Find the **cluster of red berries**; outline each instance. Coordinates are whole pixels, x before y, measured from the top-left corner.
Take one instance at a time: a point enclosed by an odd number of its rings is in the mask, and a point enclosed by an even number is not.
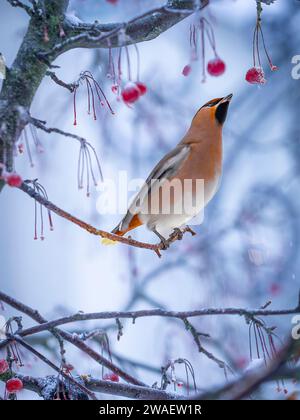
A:
[[[220,76],[224,73],[226,69],[226,65],[224,61],[220,58],[216,50],[216,43],[215,39],[214,30],[211,24],[207,19],[202,17],[199,22],[190,26],[190,44],[191,52],[190,63],[185,66],[182,71],[183,76],[189,76],[192,70],[192,62],[199,60],[198,51],[198,36],[200,31],[201,48],[202,70],[202,82],[204,82],[206,78],[206,72],[210,75],[216,77]],[[205,41],[206,37],[214,53],[215,58],[209,60],[206,65],[205,52]]]
[[[131,63],[131,59],[128,46],[119,48],[117,60],[117,65],[115,65],[115,61],[114,54],[111,48],[109,50],[109,58],[108,69],[107,77],[112,80],[112,92],[116,95],[118,100],[122,100],[127,105],[131,105],[138,101],[141,97],[147,93],[147,86],[140,81],[140,58],[139,51],[137,45],[134,46],[136,53],[136,63],[137,67],[136,74],[136,78],[132,78]],[[123,85],[123,80],[122,55],[123,49],[125,49],[127,66],[127,70],[128,76],[127,78],[128,82]],[[126,34],[123,34],[123,38],[122,42],[126,43]]]
[[[262,85],[266,83],[265,74],[261,63],[260,52],[260,39],[261,39],[263,50],[267,58],[271,71],[275,71],[278,69],[277,66],[273,65],[271,58],[267,50],[265,42],[264,36],[261,25],[261,19],[262,7],[260,2],[257,2],[257,14],[256,25],[254,30],[253,43],[253,67],[248,70],[245,77],[246,81],[251,84],[255,84]]]
[[[6,391],[10,394],[14,394],[21,391],[23,388],[23,382],[18,378],[10,378],[6,383]],[[9,366],[6,360],[2,359],[4,360],[0,360],[0,375],[2,375],[8,372],[9,370]]]
[[[139,98],[147,93],[147,89],[146,85],[140,82],[136,82],[136,83],[132,82],[128,82],[123,88],[121,93],[123,101],[127,104],[131,104],[137,101]]]
[[[117,374],[113,373],[108,373],[103,376],[103,380],[107,381],[118,382],[119,382],[119,376]]]
[[[6,171],[5,166],[2,164],[0,164],[0,170],[2,170],[2,175],[0,176],[0,180],[1,179],[6,182],[6,184],[10,186],[10,187],[14,187],[18,188],[22,185],[23,181],[21,177],[21,176],[14,172],[15,173],[10,173]]]

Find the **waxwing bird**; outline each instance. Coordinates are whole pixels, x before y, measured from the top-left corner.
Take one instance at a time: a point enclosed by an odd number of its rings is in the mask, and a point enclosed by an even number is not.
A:
[[[166,234],[179,229],[186,224],[205,207],[217,192],[222,172],[222,129],[226,118],[229,105],[233,95],[231,94],[225,97],[211,100],[201,107],[194,117],[187,133],[176,147],[160,160],[148,177],[144,185],[136,196],[123,219],[111,233],[121,236],[142,225],[146,225],[153,232],[167,245]],[[185,200],[192,200],[191,211],[186,211]],[[197,190],[197,180],[202,180],[202,195]],[[203,198],[197,201],[197,195]]]

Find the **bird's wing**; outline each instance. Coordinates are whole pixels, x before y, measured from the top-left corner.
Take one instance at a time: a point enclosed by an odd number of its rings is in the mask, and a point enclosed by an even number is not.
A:
[[[145,182],[141,189],[135,197],[132,202],[129,208],[127,213],[121,222],[118,226],[119,231],[125,231],[128,227],[133,216],[137,214],[143,202],[148,195],[157,183],[163,179],[170,180],[178,171],[188,156],[190,152],[190,145],[180,144],[170,152],[157,164],[148,177]]]

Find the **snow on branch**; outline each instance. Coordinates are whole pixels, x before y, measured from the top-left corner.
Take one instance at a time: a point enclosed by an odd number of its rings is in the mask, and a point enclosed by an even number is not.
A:
[[[76,313],[76,314],[54,320],[46,324],[27,329],[22,332],[22,336],[26,336],[36,334],[41,332],[58,326],[65,325],[70,323],[94,320],[125,319],[130,319],[135,320],[139,318],[155,317],[174,318],[184,320],[191,318],[207,316],[222,316],[226,315],[237,316],[243,316],[247,318],[251,318],[259,316],[276,316],[291,315],[300,313],[300,305],[294,308],[281,310],[259,309],[225,308],[210,308],[191,311],[169,311],[161,309],[154,309],[134,311],[114,312],[84,313]]]
[[[128,45],[151,40],[155,38],[179,22],[199,9],[194,1],[190,0],[170,0],[163,6],[146,12],[132,19],[127,22],[107,24],[89,23],[74,23],[66,16],[64,23],[66,38],[61,42],[56,44],[51,50],[44,53],[39,53],[39,57],[50,60],[62,53],[74,48],[107,48]],[[209,4],[209,0],[201,0],[200,9],[202,9]]]

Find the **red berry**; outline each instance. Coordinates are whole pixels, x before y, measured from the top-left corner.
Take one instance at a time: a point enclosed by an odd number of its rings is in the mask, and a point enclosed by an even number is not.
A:
[[[266,81],[263,69],[260,67],[253,67],[248,70],[245,77],[246,81],[250,83],[251,84],[265,84],[266,82]]]
[[[103,380],[106,380],[114,382],[119,382],[119,376],[117,374],[113,373],[108,373],[104,375]]]
[[[145,95],[147,92],[147,86],[144,84],[140,82],[137,82],[136,85],[137,89],[138,88],[140,95],[141,96]]]
[[[119,93],[118,92],[119,86],[117,85],[113,85],[111,88],[112,92],[115,94]]]
[[[218,77],[224,73],[226,68],[225,62],[218,57],[216,57],[208,62],[207,67],[207,72],[212,76]]]
[[[15,378],[8,380],[6,383],[6,389],[8,393],[16,393],[22,390],[23,388],[23,383],[20,379],[16,378]]]
[[[281,288],[279,284],[277,283],[272,283],[270,287],[270,291],[273,296],[275,296],[279,294],[281,290]]]
[[[6,176],[6,181],[9,186],[13,187],[17,187],[17,188],[21,186],[23,182],[22,178],[17,174],[16,173],[14,174],[10,174]]]
[[[135,102],[139,99],[140,95],[140,92],[135,83],[130,82],[126,84],[126,85],[122,91],[122,97],[124,102],[130,104],[134,103]]]
[[[186,77],[189,76],[190,72],[191,74],[192,69],[190,65],[186,65],[183,69],[182,71],[182,75]]]
[[[5,359],[1,359],[3,360],[0,360],[0,375],[1,375],[5,373],[9,370],[9,366],[6,360]]]
[[[118,2],[118,0],[106,0],[108,3],[113,4],[117,4]]]

